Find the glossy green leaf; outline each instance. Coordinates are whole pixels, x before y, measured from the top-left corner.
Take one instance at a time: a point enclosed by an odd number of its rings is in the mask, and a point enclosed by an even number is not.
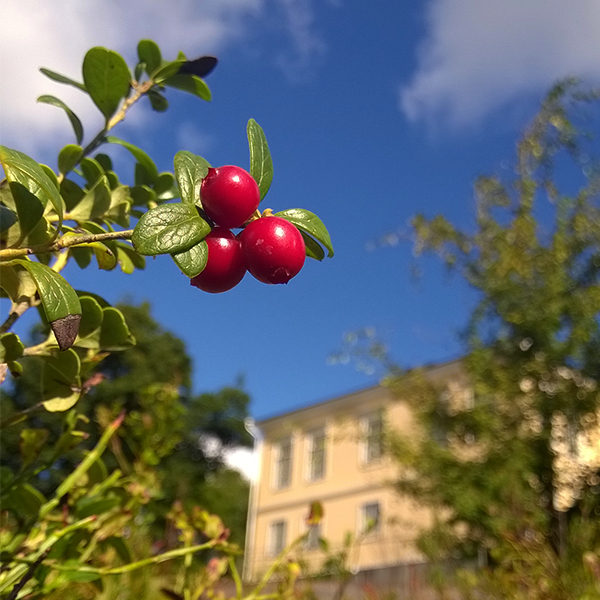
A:
[[[77,205],[85,195],[85,191],[76,183],[66,178],[61,181],[60,188],[61,195],[64,201],[67,212],[73,209],[73,207]]]
[[[163,81],[163,85],[171,87],[194,95],[206,101],[211,101],[211,93],[209,88],[202,78],[192,75],[180,74],[178,73]]]
[[[139,82],[144,72],[146,67],[145,63],[142,62],[138,62],[135,67],[134,70],[134,77],[135,81]]]
[[[145,185],[143,186],[152,187],[154,182],[151,176],[145,167],[141,163],[136,163],[134,169],[134,182],[136,186]]]
[[[334,252],[329,234],[323,222],[313,213],[304,209],[290,209],[278,212],[274,215],[283,218],[289,221],[301,230],[310,235],[323,245],[327,249],[329,258],[333,256]]]
[[[17,212],[21,226],[21,235],[25,236],[38,222],[48,201],[51,202],[61,221],[62,219],[62,203],[59,192],[52,181],[37,162],[21,152],[0,145],[0,162],[3,167],[14,199],[17,206]],[[41,206],[41,211],[33,199],[33,195]],[[23,223],[27,223],[28,227],[24,227]],[[33,215],[29,213],[33,210]]]
[[[100,349],[107,351],[116,351],[123,350],[135,345],[135,339],[129,330],[123,315],[119,310],[113,307],[107,307],[103,309],[103,320],[100,335]]]
[[[73,558],[72,560],[62,563],[63,570],[60,571],[60,578],[68,582],[79,583],[87,583],[96,581],[101,578],[100,574],[81,570],[81,563]],[[70,566],[72,569],[68,570]]]
[[[44,172],[53,183],[56,190],[60,192],[60,186],[57,175],[52,168],[47,165],[40,163],[40,166]],[[48,211],[50,205],[46,204],[46,211]],[[64,205],[63,208],[64,210]]]
[[[78,296],[73,289],[62,276],[43,264],[27,260],[20,259],[13,261],[23,266],[29,273],[35,282],[40,296],[46,317],[56,337],[61,350],[65,350],[71,346],[76,337],[81,316],[81,307]]]
[[[154,186],[154,189],[157,194],[159,198],[163,199],[163,195],[167,195],[171,194],[173,189],[175,186],[175,179],[173,174],[169,172],[161,172]]]
[[[24,345],[16,334],[12,333],[5,333],[0,336],[0,363],[5,363],[17,360],[23,355]]]
[[[208,258],[208,247],[206,241],[202,240],[200,243],[183,252],[172,255],[173,259],[182,272],[189,278],[193,278],[203,271],[206,266]]]
[[[82,155],[83,151],[82,147],[78,145],[70,144],[61,149],[58,158],[58,164],[59,172],[63,174],[63,175],[71,171],[78,163]]]
[[[94,158],[102,168],[105,172],[113,170],[113,165],[112,160],[110,156],[104,153],[99,153],[94,156]]]
[[[86,53],[83,63],[83,78],[85,87],[93,101],[105,117],[107,121],[117,110],[122,100],[129,94],[131,78],[131,74],[125,60],[117,53],[102,47],[94,47]]]
[[[122,271],[127,274],[133,273],[135,269],[145,269],[145,258],[139,254],[130,246],[122,242],[117,242],[117,259]]]
[[[185,57],[181,57],[174,61],[163,61],[161,65],[154,73],[152,78],[156,84],[162,84],[165,80],[175,75],[186,61]]]
[[[100,180],[90,189],[74,208],[69,212],[68,217],[73,220],[80,221],[86,221],[103,216],[109,210],[111,203],[111,193],[106,176],[102,176]]]
[[[134,230],[132,241],[137,252],[146,255],[152,255],[181,252],[190,248],[199,242],[209,233],[211,229],[207,222],[199,216],[196,207],[190,204],[176,203],[178,204],[163,204],[145,213],[138,222]]]
[[[137,185],[129,189],[133,202],[133,206],[147,206],[150,201],[156,201],[157,197],[155,191],[147,186],[143,185]]]
[[[8,295],[14,302],[18,302],[22,298],[32,297],[36,293],[37,289],[35,282],[27,270],[15,265],[15,266],[0,265],[0,286],[6,291]]]
[[[104,176],[104,171],[100,163],[94,159],[89,157],[86,157],[80,161],[80,168],[83,175],[86,180],[88,188],[89,187],[97,183],[100,178]]]
[[[193,204],[198,203],[200,198],[200,189],[202,181],[207,175],[210,164],[203,158],[186,151],[180,151],[175,155],[174,162],[174,167],[175,175],[181,194],[182,202]]]
[[[49,431],[46,429],[37,428],[35,429],[23,429],[20,434],[21,439],[20,446],[20,450],[23,460],[24,465],[31,464],[38,456],[49,436]]]
[[[150,176],[153,183],[159,178],[158,170],[154,162],[148,154],[138,147],[119,138],[112,136],[107,136],[106,141],[110,143],[120,145],[127,149],[146,170]]]
[[[160,49],[154,41],[147,39],[139,41],[137,49],[139,61],[145,63],[145,69],[149,77],[158,69],[159,69],[162,63],[162,58]]]
[[[146,94],[150,102],[152,109],[157,112],[164,112],[168,109],[169,105],[167,98],[159,92],[151,88]]]
[[[80,338],[86,337],[100,328],[103,320],[103,310],[102,308],[96,299],[90,296],[80,296],[80,300],[82,311],[82,318],[79,331]]]
[[[70,255],[73,257],[79,268],[84,269],[88,267],[91,262],[93,252],[90,248],[81,246],[82,247],[71,247],[69,250]]]
[[[71,409],[80,397],[80,360],[76,352],[71,348],[54,356],[44,357],[44,365],[42,379],[43,407],[50,412],[61,412]]]
[[[40,72],[49,78],[54,81],[72,86],[77,88],[84,92],[88,93],[85,85],[65,76],[45,68],[39,68]]]
[[[4,206],[0,204],[0,233],[2,233],[9,229],[13,224],[17,222],[18,218],[15,212]]]
[[[305,231],[299,230],[305,242],[306,254],[307,257],[321,261],[325,258],[325,253],[323,249],[314,239],[304,232]]]
[[[37,98],[37,102],[48,104],[60,108],[64,110],[74,130],[77,144],[79,145],[83,142],[84,133],[82,123],[75,113],[61,100],[51,95],[43,95]]]
[[[259,187],[261,200],[265,197],[271,185],[273,177],[273,164],[265,134],[260,126],[254,119],[249,119],[247,126],[247,133],[250,155],[250,173],[257,182]]]

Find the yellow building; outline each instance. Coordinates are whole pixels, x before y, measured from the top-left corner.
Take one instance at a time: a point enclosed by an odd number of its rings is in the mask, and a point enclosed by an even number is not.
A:
[[[292,541],[307,531],[306,519],[311,502],[319,500],[324,510],[324,517],[318,526],[312,526],[308,538],[299,550],[305,560],[316,572],[325,558],[318,542],[319,536],[328,540],[330,553],[342,549],[346,536],[351,533],[355,541],[346,566],[356,572],[425,561],[413,543],[419,532],[430,523],[430,514],[409,498],[400,496],[391,486],[401,467],[384,452],[384,433],[387,429],[410,435],[416,427],[407,405],[383,386],[376,386],[261,421],[257,425],[260,432],[257,443],[260,460],[259,476],[251,492],[244,570],[245,580],[254,581],[265,571],[276,555]],[[428,368],[428,376],[452,388],[463,383],[458,361]]]

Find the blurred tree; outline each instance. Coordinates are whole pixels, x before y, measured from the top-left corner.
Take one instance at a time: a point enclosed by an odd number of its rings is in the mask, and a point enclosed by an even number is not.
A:
[[[250,445],[251,438],[244,428],[244,420],[248,415],[249,397],[240,387],[225,387],[215,393],[191,394],[192,363],[183,341],[161,327],[152,317],[148,302],[137,306],[123,303],[119,306],[137,343],[125,352],[111,354],[101,362],[89,382],[89,390],[79,403],[87,414],[95,414],[100,427],[93,423],[88,424],[88,438],[51,469],[41,471],[36,484],[41,490],[52,489],[81,458],[81,453],[97,441],[99,433],[124,409],[127,414],[124,423],[109,445],[114,457],[105,454],[104,459],[110,472],[118,466],[124,473],[134,473],[137,479],[145,482],[149,503],[145,512],[149,522],[162,526],[173,502],[179,499],[188,509],[197,504],[222,517],[227,526],[234,528],[236,542],[243,541],[247,506],[248,484],[239,473],[230,471],[224,461],[225,452],[233,447]],[[0,408],[4,415],[34,405],[39,397],[40,376],[32,364],[9,392],[2,390]],[[10,429],[0,437],[1,465],[14,470],[21,461],[19,449],[23,426]],[[62,431],[66,414],[41,411],[25,425],[58,438]],[[216,489],[223,493],[216,497]]]
[[[576,125],[584,101],[597,100],[598,95],[581,93],[573,81],[556,85],[517,145],[516,179],[507,185],[495,177],[482,177],[475,183],[476,225],[472,233],[461,231],[439,215],[430,220],[420,215],[414,219],[418,251],[435,251],[480,294],[465,333],[466,354],[463,365],[474,394],[434,386],[421,371],[390,375],[388,382],[398,395],[409,402],[425,433],[420,439],[393,438],[392,447],[399,461],[409,466],[397,487],[437,510],[438,523],[420,538],[421,549],[433,560],[445,557],[486,558],[487,567],[475,573],[463,573],[465,587],[491,598],[568,600],[600,597],[600,206],[600,172],[590,160],[585,144],[589,142]],[[598,105],[586,102],[588,119]],[[559,193],[560,183],[569,186],[569,193]]]

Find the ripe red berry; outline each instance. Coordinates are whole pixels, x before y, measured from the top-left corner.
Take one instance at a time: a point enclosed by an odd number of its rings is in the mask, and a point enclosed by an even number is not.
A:
[[[191,285],[195,286],[204,291],[212,293],[220,293],[235,287],[243,278],[246,271],[244,256],[240,241],[231,231],[216,226],[205,238],[208,246],[208,260],[204,270],[190,281]]]
[[[273,216],[260,218],[248,224],[242,232],[240,237],[248,271],[257,279],[262,282],[271,284],[286,283],[300,271],[304,263],[306,254],[304,241],[300,232],[294,225],[285,219]]]
[[[207,175],[202,181],[200,193],[202,205],[206,213],[217,225],[227,228],[241,227],[252,215],[258,207],[260,200],[260,194],[258,185],[253,177],[245,170],[236,166],[223,166],[216,168],[210,168]]]

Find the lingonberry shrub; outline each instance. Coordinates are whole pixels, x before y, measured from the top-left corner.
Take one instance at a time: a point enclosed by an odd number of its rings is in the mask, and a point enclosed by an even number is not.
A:
[[[207,175],[202,181],[200,193],[202,205],[206,213],[216,224],[226,228],[232,228],[241,227],[253,214],[257,210],[260,200],[260,194],[257,182],[248,172],[237,166],[228,165],[215,168],[210,168]]]
[[[191,285],[210,293],[219,293],[227,291],[236,286],[242,279],[246,272],[245,260],[240,240],[229,230],[221,227],[215,227],[205,238],[208,248],[208,257],[206,266],[200,274],[190,280]]]
[[[292,278],[299,273],[305,263],[306,251],[305,243],[299,230],[290,222],[282,218],[274,216],[266,216],[251,222],[240,235],[240,239],[248,270],[255,278],[264,283],[275,284],[287,283]]]

